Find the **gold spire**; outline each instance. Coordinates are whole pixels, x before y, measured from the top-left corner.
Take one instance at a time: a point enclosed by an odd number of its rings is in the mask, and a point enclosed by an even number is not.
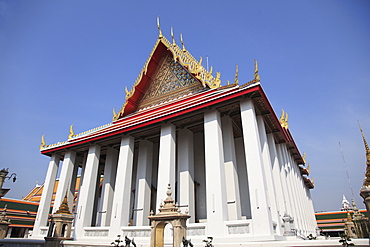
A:
[[[255,68],[254,77],[255,81],[258,82],[260,81],[260,77],[258,73],[258,64],[257,60],[254,60],[255,64]]]
[[[234,81],[236,85],[237,84],[238,86],[239,82],[238,75],[239,77],[238,72],[238,65],[236,65],[236,69]]]
[[[282,114],[279,120],[280,123],[283,128],[288,129],[289,125],[288,124],[288,113],[284,113],[286,112],[282,109]]]
[[[73,125],[74,124],[70,125],[70,133],[68,137],[68,139],[72,139],[73,138],[75,134],[73,129]]]
[[[42,135],[41,140],[40,150],[45,148],[46,146],[44,135]]]
[[[160,26],[160,16],[158,16],[157,19],[157,25],[159,33],[159,34],[158,38],[161,39],[159,38],[163,38],[163,36]]]
[[[359,120],[358,122],[359,126],[362,136],[366,152],[366,170],[365,177],[363,185],[365,187],[370,186],[370,152],[369,147],[363,132]]]
[[[63,201],[59,208],[55,213],[56,214],[65,214],[72,215],[70,211],[69,210],[68,201],[67,196],[68,190],[67,190]]]

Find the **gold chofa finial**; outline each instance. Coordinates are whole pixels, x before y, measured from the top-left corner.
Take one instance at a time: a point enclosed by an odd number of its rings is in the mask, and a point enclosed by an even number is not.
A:
[[[302,158],[305,165],[306,162],[306,153],[304,152],[302,156]]]
[[[42,135],[41,140],[40,150],[45,148],[46,146],[44,135]]]
[[[157,25],[159,33],[159,37],[158,35],[159,38],[163,38],[163,36],[160,26],[160,16],[158,16],[157,19]]]
[[[236,85],[237,84],[238,86],[239,82],[238,75],[239,77],[238,72],[238,65],[236,65],[236,69],[234,81]]]
[[[279,121],[282,127],[286,129],[288,129],[289,125],[288,127],[288,113],[284,113],[286,112],[282,109],[282,114]]]
[[[70,131],[69,129],[70,132],[68,138],[68,139],[72,139],[73,138],[75,134],[73,129],[73,125],[74,124],[70,125]]]
[[[175,47],[176,44],[174,36],[173,27],[174,26],[171,26],[170,33],[171,33],[172,41],[172,45],[174,45]]]
[[[180,33],[180,41],[182,45],[182,49],[184,53],[186,51],[186,47],[185,49],[183,38],[182,33]]]
[[[113,122],[115,118],[116,120],[117,114],[115,108],[112,109],[113,116],[112,120]]]
[[[255,81],[258,82],[260,81],[260,77],[258,73],[258,64],[257,60],[254,60],[255,64],[255,68],[254,77]]]
[[[309,174],[310,172],[310,164],[308,164],[306,169]]]
[[[363,184],[364,187],[370,186],[370,150],[367,142],[363,132],[359,120],[358,123],[363,140],[366,152],[366,169],[365,178]]]

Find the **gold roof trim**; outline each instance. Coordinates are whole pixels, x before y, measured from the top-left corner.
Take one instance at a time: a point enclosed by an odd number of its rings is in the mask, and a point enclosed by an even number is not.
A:
[[[181,41],[182,47],[178,46],[175,42],[171,42],[166,39],[160,32],[160,34],[147,60],[129,92],[126,87],[126,94],[125,103],[123,104],[118,113],[113,112],[113,121],[117,120],[123,115],[125,107],[129,99],[135,92],[135,88],[140,82],[143,76],[147,73],[147,69],[150,61],[159,44],[160,43],[164,44],[167,48],[172,54],[175,61],[179,62],[182,66],[186,67],[191,74],[192,74],[202,83],[203,87],[207,86],[212,89],[220,87],[221,83],[220,76],[220,72],[216,72],[216,77],[213,77],[212,72],[212,66],[209,72],[202,65],[202,58],[200,58],[199,62],[186,50],[184,44],[183,39],[181,34]],[[170,35],[173,36],[173,34]]]
[[[42,135],[41,140],[40,150],[44,150],[45,149],[54,147],[66,144],[72,139],[86,135],[112,125],[112,123],[108,123],[108,124],[103,125],[77,134],[74,134],[73,125],[73,123],[70,127],[70,133],[68,137],[68,141],[62,142],[60,142],[53,144],[48,145],[46,144],[44,135]]]

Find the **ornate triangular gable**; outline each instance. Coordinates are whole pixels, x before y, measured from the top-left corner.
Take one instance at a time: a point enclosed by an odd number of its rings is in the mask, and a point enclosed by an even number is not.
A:
[[[178,62],[175,61],[171,55],[164,58],[162,63],[159,69],[148,88],[144,96],[138,106],[138,109],[140,109],[164,102],[172,99],[177,98],[183,95],[204,89],[201,83]]]
[[[164,37],[160,35],[147,61],[130,91],[126,90],[126,100],[118,113],[113,112],[113,121],[118,120],[125,116],[143,108],[157,104],[195,92],[205,88],[215,88],[219,87],[221,83],[220,78],[220,74],[218,71],[215,78],[212,75],[212,66],[209,72],[201,64],[202,60],[198,61],[183,47],[181,48],[173,42],[172,44]]]

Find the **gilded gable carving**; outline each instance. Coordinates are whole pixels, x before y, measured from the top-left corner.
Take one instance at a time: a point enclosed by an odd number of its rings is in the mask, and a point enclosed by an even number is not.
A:
[[[204,89],[200,82],[196,79],[181,65],[172,58],[169,54],[163,61],[160,68],[156,74],[147,91],[145,95],[139,105],[139,109],[140,109],[157,104],[189,94],[189,93],[198,91]]]

